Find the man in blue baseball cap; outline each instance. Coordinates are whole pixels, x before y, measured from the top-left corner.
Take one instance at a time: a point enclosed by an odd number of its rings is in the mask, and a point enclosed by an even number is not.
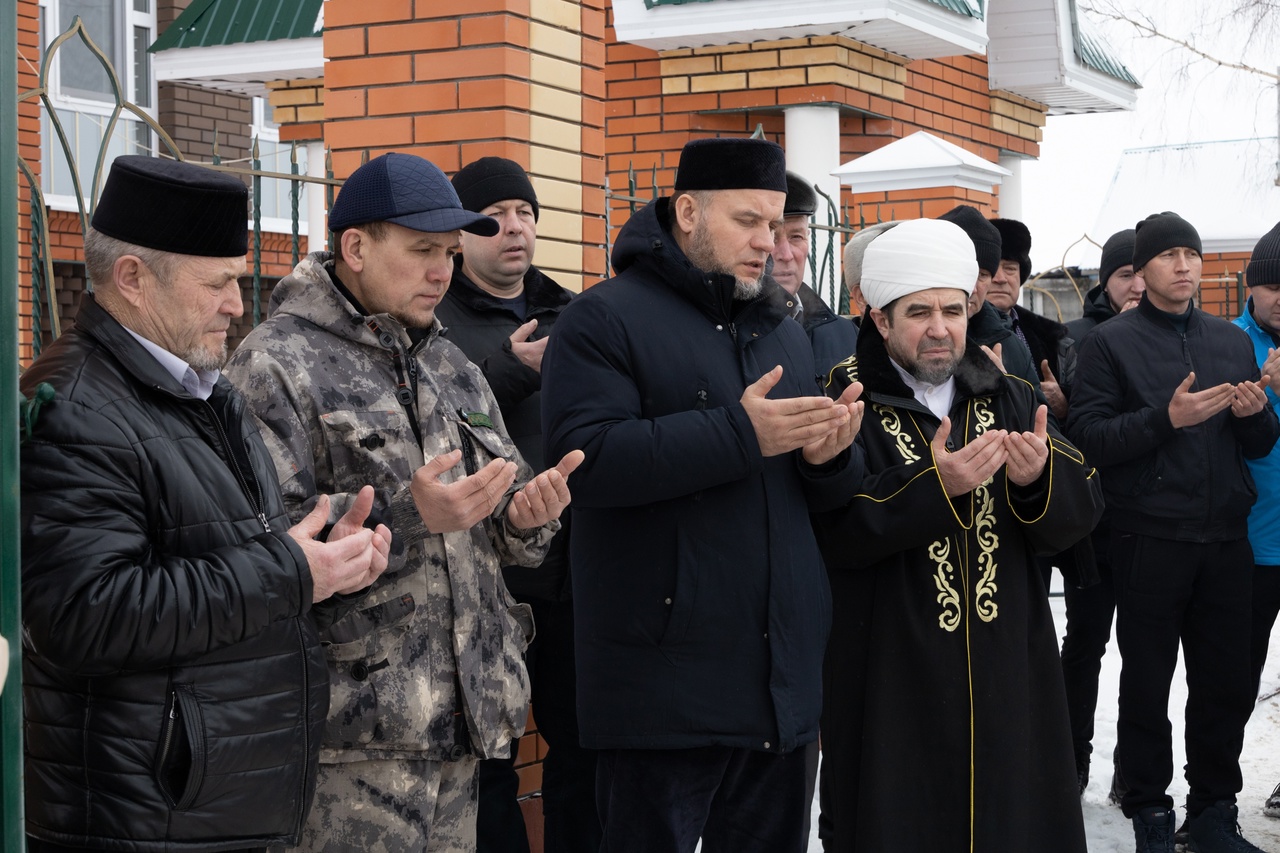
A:
[[[435,165],[417,156],[392,152],[367,162],[347,179],[330,214],[333,253],[313,252],[272,293],[272,317],[247,337],[227,369],[263,425],[291,515],[304,515],[319,493],[329,493],[340,512],[359,483],[371,482],[376,490],[371,518],[387,523],[394,536],[387,574],[347,615],[321,632],[329,659],[331,704],[322,745],[315,806],[303,831],[301,849],[309,851],[386,850],[449,851],[474,850],[478,760],[506,754],[525,727],[529,686],[522,655],[534,629],[528,605],[515,605],[502,580],[502,565],[535,566],[542,560],[570,497],[565,481],[583,456],[572,450],[553,468],[535,477],[505,430],[501,411],[480,369],[443,336],[435,311],[451,280],[461,231],[492,237],[496,220],[464,209],[452,185]]]

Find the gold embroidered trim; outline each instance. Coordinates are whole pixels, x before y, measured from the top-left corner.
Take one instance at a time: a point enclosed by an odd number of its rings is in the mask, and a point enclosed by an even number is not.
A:
[[[901,419],[895,409],[878,404],[871,406],[880,417],[882,426],[887,434],[895,440],[898,451],[905,461],[910,464],[920,460],[920,456],[914,452],[915,440],[903,430]]]
[[[959,627],[961,620],[961,603],[960,596],[950,582],[954,579],[955,568],[950,560],[951,552],[951,541],[946,539],[936,541],[929,546],[928,554],[937,566],[934,577],[936,587],[939,591],[936,599],[942,610],[939,616],[939,625],[944,631],[953,632]]]
[[[974,608],[979,618],[985,622],[991,622],[998,617],[998,605],[995,600],[998,587],[996,580],[998,566],[995,556],[999,543],[999,538],[995,531],[995,503],[990,493],[994,477],[989,479],[973,492],[978,510],[973,527],[978,548],[977,563],[981,573],[974,589]],[[990,398],[983,397],[972,400],[976,435],[981,435],[995,423],[995,414],[990,408]]]

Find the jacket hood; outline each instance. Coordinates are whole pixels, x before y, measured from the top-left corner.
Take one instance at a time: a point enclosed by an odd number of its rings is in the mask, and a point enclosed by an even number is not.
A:
[[[736,282],[731,274],[705,272],[694,266],[677,243],[670,229],[670,197],[662,197],[651,202],[631,217],[620,231],[613,257],[613,267],[618,275],[633,268],[674,288],[712,319],[730,321],[742,305],[756,305],[760,299],[735,306],[733,296]],[[783,301],[777,298],[779,293],[785,294],[770,276],[765,276],[763,296],[780,309]]]
[[[1086,295],[1083,310],[1083,316],[1094,320],[1098,324],[1117,315],[1111,304],[1103,284],[1099,284],[1091,288]]]
[[[291,315],[351,340],[384,349],[391,349],[397,341],[406,351],[415,345],[407,330],[399,321],[387,314],[364,315],[335,285],[332,276],[334,254],[327,252],[315,252],[302,259],[288,275],[279,281],[273,290],[269,305],[269,316]],[[441,329],[440,321],[434,318],[427,336],[434,337]]]

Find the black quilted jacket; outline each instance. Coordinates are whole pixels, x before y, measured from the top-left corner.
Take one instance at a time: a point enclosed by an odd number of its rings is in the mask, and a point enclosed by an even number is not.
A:
[[[237,394],[221,379],[207,403],[191,396],[90,296],[85,297],[74,329],[55,342],[24,375],[21,389],[30,396],[39,382],[52,383],[58,397],[44,408],[21,453],[26,823],[27,834],[58,845],[136,851],[226,850],[296,843],[313,791],[315,764],[328,701],[327,673],[311,611],[312,584],[304,555],[291,537],[271,461]]]

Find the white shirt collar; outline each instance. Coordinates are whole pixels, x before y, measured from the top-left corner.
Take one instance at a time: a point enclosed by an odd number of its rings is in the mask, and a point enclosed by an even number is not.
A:
[[[953,376],[948,378],[945,382],[935,385],[930,385],[920,381],[891,359],[891,363],[895,369],[913,393],[914,398],[932,412],[940,420],[949,414],[955,395],[955,381]]]
[[[187,362],[126,327],[126,331],[142,345],[144,349],[154,357],[160,365],[194,397],[203,400],[208,400],[221,374],[219,370],[195,370]]]

